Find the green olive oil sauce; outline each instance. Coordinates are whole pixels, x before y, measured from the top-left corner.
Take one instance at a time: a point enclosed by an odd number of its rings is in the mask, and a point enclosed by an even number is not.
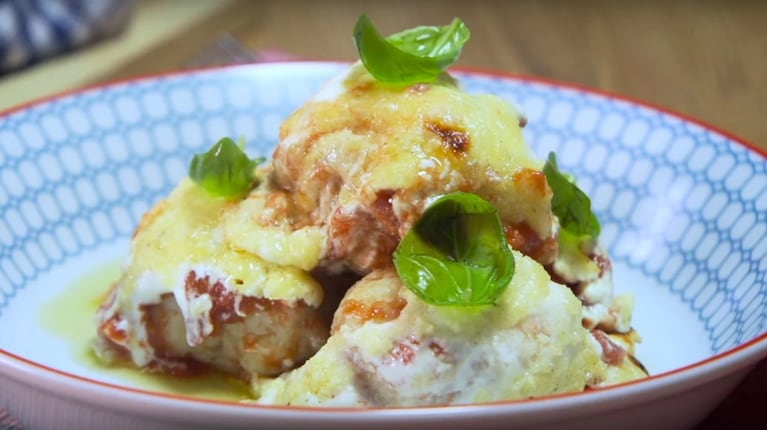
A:
[[[253,396],[247,384],[230,376],[214,373],[192,377],[176,377],[155,373],[145,372],[127,365],[103,363],[92,350],[91,345],[97,330],[95,316],[98,307],[103,300],[111,284],[118,278],[120,271],[120,262],[112,262],[96,268],[91,272],[71,284],[60,296],[56,297],[43,307],[41,317],[43,328],[56,336],[66,340],[70,346],[70,350],[77,360],[88,367],[123,381],[128,385],[150,391],[217,400],[239,401],[252,400]]]

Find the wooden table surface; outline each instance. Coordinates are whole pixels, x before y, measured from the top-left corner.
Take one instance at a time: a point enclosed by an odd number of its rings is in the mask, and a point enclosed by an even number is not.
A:
[[[767,104],[767,1],[712,1],[660,0],[656,1],[504,0],[324,0],[240,0],[216,14],[205,23],[143,55],[139,60],[115,67],[116,71],[103,77],[108,80],[169,70],[185,64],[220,34],[229,32],[251,49],[280,49],[306,59],[353,60],[357,58],[350,32],[359,14],[366,10],[384,34],[423,24],[446,24],[455,16],[461,17],[471,29],[472,37],[458,64],[462,66],[534,75],[580,84],[644,100],[706,121],[767,149],[767,127],[763,118]]]
[[[472,37],[460,61],[460,66],[534,75],[583,85],[626,95],[695,117],[740,136],[767,151],[767,1],[558,1],[342,0],[317,1],[309,0],[238,0],[219,11],[203,23],[160,45],[127,64],[118,64],[98,81],[107,81],[183,68],[222,33],[229,33],[252,50],[277,49],[291,53],[301,58],[321,60],[355,60],[356,54],[350,32],[359,14],[366,11],[384,34],[422,24],[446,24],[455,16],[461,17],[471,29]],[[731,428],[756,428],[758,422],[767,423],[767,413],[762,409],[767,399],[767,365],[767,361],[760,365],[737,391],[701,425],[699,429]]]

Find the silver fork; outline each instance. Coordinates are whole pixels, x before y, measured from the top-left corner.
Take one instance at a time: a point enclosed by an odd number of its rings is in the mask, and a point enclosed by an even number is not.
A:
[[[223,33],[191,59],[184,63],[183,67],[189,69],[210,67],[237,64],[245,64],[263,61],[262,56],[257,53],[252,51],[229,33]]]

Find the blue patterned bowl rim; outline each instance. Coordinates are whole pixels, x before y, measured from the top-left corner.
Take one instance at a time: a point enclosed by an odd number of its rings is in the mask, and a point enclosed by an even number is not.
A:
[[[104,394],[137,406],[145,405],[148,395],[156,408],[173,408],[184,407],[187,412],[193,411],[201,416],[233,416],[252,417],[253,411],[266,419],[302,420],[307,424],[327,413],[388,419],[393,425],[397,422],[430,422],[433,411],[439,411],[442,418],[459,415],[463,418],[534,414],[547,411],[573,410],[600,404],[606,407],[619,404],[636,395],[648,400],[661,392],[666,395],[684,391],[750,366],[767,356],[767,331],[748,341],[695,363],[655,375],[643,380],[576,393],[568,393],[539,398],[470,405],[362,410],[354,408],[326,408],[266,406],[166,394],[99,381],[41,364],[0,348],[0,369],[29,376],[28,384],[46,391],[54,383],[61,392],[96,394]],[[586,95],[648,109],[700,127],[733,142],[766,159],[767,151],[728,131],[702,120],[657,104],[603,90],[582,85],[529,75],[476,68],[457,67],[450,70],[462,75],[524,83],[556,89],[570,90]],[[351,63],[339,61],[318,61],[289,60],[280,62],[216,67],[152,74],[90,85],[34,100],[0,111],[0,121],[9,116],[32,108],[107,89],[144,83],[153,80],[198,75],[213,74],[229,70],[296,65],[308,67],[333,65],[344,66]],[[91,398],[93,403],[109,404],[109,399]]]

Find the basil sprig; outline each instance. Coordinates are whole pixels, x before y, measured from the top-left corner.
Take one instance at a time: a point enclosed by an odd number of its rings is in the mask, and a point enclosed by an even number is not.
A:
[[[475,194],[458,192],[441,197],[428,207],[413,227],[402,240],[394,254],[394,264],[403,283],[420,298],[430,304],[468,306],[493,304],[509,285],[513,276],[515,267],[513,254],[506,240],[498,213],[494,206]]]
[[[560,224],[560,242],[592,243],[598,238],[601,228],[596,215],[592,212],[590,199],[583,191],[579,189],[571,179],[559,171],[555,154],[551,152],[543,168],[543,172],[553,193],[552,202],[552,211],[558,217]]]
[[[229,198],[241,198],[257,183],[254,173],[256,166],[263,162],[265,158],[250,159],[243,150],[244,142],[238,145],[230,138],[226,137],[221,139],[206,152],[197,154],[192,158],[189,168],[189,177],[213,196]]]
[[[448,25],[439,27],[435,26],[421,26],[398,33],[386,38],[382,37],[366,14],[362,14],[355,25],[353,36],[361,61],[373,77],[382,82],[405,85],[423,82],[432,82],[445,72],[449,66],[457,61],[464,45],[470,37],[470,29],[457,17]]]

